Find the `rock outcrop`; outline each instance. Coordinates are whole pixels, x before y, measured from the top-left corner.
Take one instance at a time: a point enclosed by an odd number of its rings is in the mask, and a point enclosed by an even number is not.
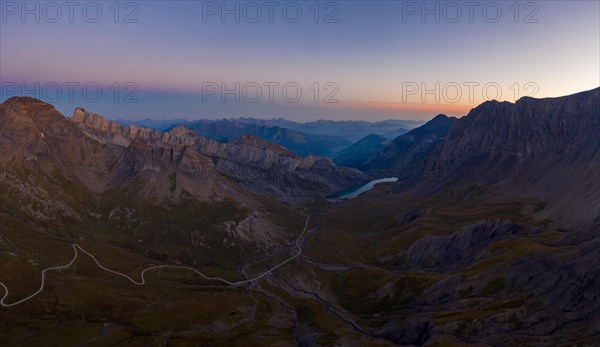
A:
[[[483,222],[467,228],[450,236],[432,236],[421,238],[410,247],[408,251],[408,258],[413,265],[418,268],[441,272],[454,271],[465,267],[471,264],[481,256],[480,252],[486,248],[490,243],[510,236],[516,234],[525,234],[527,230],[508,221],[496,220],[495,221]]]

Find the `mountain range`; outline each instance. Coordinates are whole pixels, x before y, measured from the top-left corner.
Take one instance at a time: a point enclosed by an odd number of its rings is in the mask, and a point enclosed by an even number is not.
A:
[[[229,119],[188,121],[184,120],[131,120],[119,119],[115,121],[119,124],[141,126],[161,131],[168,131],[178,126],[184,126],[193,130],[199,135],[221,142],[226,143],[235,141],[243,135],[254,135],[263,139],[283,146],[295,153],[302,156],[311,155],[327,156],[331,158],[354,143],[371,134],[377,134],[388,139],[392,139],[412,128],[420,126],[424,123],[419,121],[389,120],[375,122],[359,121],[316,121],[300,123],[279,118],[270,120],[251,118],[231,118]]]
[[[228,143],[236,141],[245,135],[252,135],[260,138],[266,141],[280,145],[301,156],[315,155],[324,156],[328,156],[345,148],[352,143],[348,140],[341,137],[318,135],[309,135],[296,130],[275,126],[271,126],[248,123],[237,120],[216,120],[214,121],[187,122],[178,126],[184,126],[192,130],[197,134],[224,143]]]
[[[523,98],[515,103],[488,101],[459,118],[438,115],[428,122],[390,140],[372,131],[356,138],[355,143],[332,157],[301,156],[278,144],[267,141],[262,136],[294,137],[303,130],[281,127],[286,121],[248,126],[262,137],[229,129],[236,126],[234,121],[198,123],[203,132],[238,134],[219,142],[181,124],[164,131],[113,122],[78,107],[69,119],[51,105],[28,97],[13,97],[0,104],[0,249],[3,285],[8,303],[25,298],[39,288],[40,271],[72,260],[72,243],[92,251],[106,267],[136,277],[148,266],[188,265],[209,276],[202,277],[166,268],[151,273],[145,286],[134,286],[82,256],[72,268],[49,272],[43,292],[22,304],[0,310],[0,343],[7,345],[61,341],[63,345],[193,344],[240,345],[458,345],[546,346],[595,345],[600,337],[600,112],[600,88],[567,96],[541,99]],[[398,182],[381,184],[351,200],[327,199],[328,195],[383,177],[398,177]],[[237,287],[210,280],[210,276],[236,281],[258,277],[267,270],[269,274]],[[324,128],[310,136],[327,136],[328,122],[316,122]],[[359,123],[348,122],[355,135]]]
[[[362,120],[344,120],[340,121],[328,120],[321,120],[305,122],[296,122],[282,118],[262,119],[247,117],[234,118],[213,120],[206,119],[190,121],[182,119],[164,120],[155,120],[151,119],[139,120],[117,119],[116,122],[125,125],[135,125],[163,131],[178,125],[199,124],[208,124],[214,122],[226,121],[243,124],[291,129],[311,135],[318,135],[345,138],[353,143],[370,134],[378,134],[390,139],[392,139],[407,131],[423,125],[425,121],[405,120],[401,120],[393,119],[373,122]]]
[[[180,204],[205,206],[222,211],[224,226],[233,223],[234,228],[252,221],[252,231],[271,236],[253,237],[233,234],[233,238],[240,237],[262,249],[279,249],[284,239],[266,219],[266,205],[277,205],[284,201],[293,201],[326,195],[366,181],[370,177],[357,170],[338,167],[328,157],[300,157],[284,148],[250,135],[230,144],[224,144],[197,135],[187,128],[179,127],[166,133],[135,126],[122,126],[78,107],[70,119],[60,114],[49,104],[27,97],[13,97],[0,106],[0,160],[3,174],[0,183],[3,210],[46,229],[53,229],[52,234],[66,235],[90,228],[102,219],[110,225],[117,223],[125,233],[139,233],[140,226],[149,223],[143,219],[153,214],[160,215],[157,211],[181,208]],[[182,237],[203,225],[202,218],[197,222],[166,216],[150,229],[181,226],[177,232]],[[94,222],[95,209],[105,204],[108,212]],[[210,213],[204,217],[211,222],[207,227],[221,228]],[[148,232],[145,236],[153,240],[157,235]],[[124,235],[109,237],[114,243]],[[90,237],[97,238],[97,234],[85,232]],[[161,232],[165,238],[173,237]],[[179,245],[189,250],[189,246]]]

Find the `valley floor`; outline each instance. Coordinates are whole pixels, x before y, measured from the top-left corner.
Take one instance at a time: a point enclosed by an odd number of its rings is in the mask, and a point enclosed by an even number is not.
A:
[[[390,185],[382,185],[354,200],[343,203],[318,203],[305,210],[305,224],[296,225],[296,236],[287,251],[275,257],[243,260],[232,270],[208,264],[192,267],[174,266],[115,245],[62,238],[41,232],[5,213],[0,214],[3,227],[0,239],[0,276],[5,292],[0,310],[0,345],[42,346],[53,340],[60,345],[123,346],[169,345],[242,346],[372,346],[418,345],[445,346],[552,346],[595,345],[600,339],[599,274],[600,240],[550,228],[547,220],[535,219],[533,211],[543,209],[544,203],[529,198],[504,202],[478,186],[411,201],[395,197]],[[49,271],[41,278],[41,270],[66,264],[70,266]],[[37,290],[43,288],[37,295],[19,303]],[[470,246],[460,249],[464,241]]]

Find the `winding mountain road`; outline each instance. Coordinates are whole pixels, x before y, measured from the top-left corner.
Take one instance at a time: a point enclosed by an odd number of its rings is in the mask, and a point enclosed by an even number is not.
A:
[[[74,251],[74,255],[70,262],[66,265],[50,267],[41,271],[41,283],[40,287],[37,291],[25,298],[13,303],[6,303],[5,301],[9,294],[9,290],[4,283],[0,282],[0,286],[4,289],[5,293],[0,300],[0,306],[5,307],[12,307],[23,303],[33,298],[43,291],[45,283],[45,276],[46,272],[54,270],[63,270],[68,268],[74,264],[79,255],[79,251],[89,256],[96,264],[99,268],[107,272],[115,274],[123,277],[133,284],[139,286],[146,284],[145,275],[146,272],[159,269],[179,269],[188,270],[198,275],[207,280],[212,280],[221,282],[227,285],[235,286],[245,284],[256,281],[270,274],[282,266],[298,257],[302,252],[301,241],[308,227],[310,216],[305,213],[306,207],[299,213],[306,218],[304,228],[292,246],[298,251],[289,258],[285,260],[261,274],[253,278],[232,282],[222,278],[208,276],[193,268],[185,266],[169,265],[159,265],[146,268],[140,274],[141,280],[137,281],[125,274],[108,268],[104,266],[90,253],[77,244],[71,244]]]

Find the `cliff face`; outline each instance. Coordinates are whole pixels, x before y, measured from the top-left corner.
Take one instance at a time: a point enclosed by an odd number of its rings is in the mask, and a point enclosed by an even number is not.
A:
[[[50,105],[30,98],[11,98],[2,105],[1,112],[2,131],[0,140],[7,145],[2,148],[3,163],[18,158],[23,158],[32,165],[64,167],[68,165],[75,165],[74,175],[90,188],[98,191],[139,181],[144,182],[146,191],[158,196],[177,195],[184,191],[206,198],[213,195],[226,196],[228,191],[236,190],[230,185],[239,185],[255,193],[283,198],[300,195],[329,194],[366,181],[368,177],[359,171],[346,168],[338,168],[330,159],[310,156],[302,158],[282,147],[265,141],[255,136],[244,136],[234,143],[224,144],[197,135],[192,131],[183,127],[178,127],[167,133],[134,126],[123,126],[80,108],[76,109],[70,121],[59,113]]]
[[[89,188],[96,191],[105,187],[105,178],[95,176],[91,177],[93,172],[100,172],[105,168],[110,166],[121,154],[117,146],[103,144],[85,135],[75,123],[71,122],[63,116],[52,106],[32,98],[11,98],[0,105],[0,163],[5,166],[14,166],[19,169],[48,172],[59,171],[65,175],[79,180]]]
[[[427,182],[436,183],[467,179],[471,181],[498,185],[506,193],[525,196],[537,196],[549,202],[549,208],[544,212],[550,217],[563,220],[567,225],[581,224],[588,225],[597,221],[600,214],[600,106],[600,89],[563,97],[541,99],[523,98],[514,104],[506,102],[487,102],[474,109],[466,116],[456,121],[451,127],[445,139],[436,148],[425,164],[424,175]]]
[[[60,174],[70,179],[75,179],[86,188],[98,192],[138,181],[146,186],[142,194],[163,197],[181,193],[183,189],[202,198],[208,198],[210,189],[214,188],[216,183],[214,166],[211,160],[181,146],[169,146],[164,134],[141,128],[121,127],[98,116],[89,114],[80,109],[76,111],[72,121],[63,116],[50,105],[31,98],[11,98],[0,106],[0,142],[2,146],[0,153],[0,163],[4,166],[14,166],[19,169],[52,174]],[[203,178],[202,184],[194,185],[198,178]],[[159,142],[164,145],[156,146]]]
[[[330,158],[312,156],[300,157],[284,148],[265,141],[252,135],[247,135],[232,144],[216,146],[199,141],[193,148],[213,159],[219,173],[225,176],[232,178],[250,190],[264,194],[283,197],[295,195],[328,194],[342,190],[350,186],[365,182],[369,179],[366,175],[354,169],[337,167]]]
[[[525,97],[515,103],[491,101],[482,104],[460,119],[439,115],[424,125],[396,138],[390,145],[379,152],[364,168],[376,175],[394,175],[406,182],[405,187],[430,191],[434,189],[444,189],[459,183],[494,185],[501,193],[516,197],[537,197],[549,204],[538,216],[561,222],[557,224],[566,227],[600,225],[600,135],[600,88],[564,97],[537,99]]]
[[[484,103],[470,112],[467,116],[460,119],[451,127],[446,138],[428,164],[429,171],[437,171],[438,176],[450,175],[465,163],[490,164],[485,175],[491,181],[501,180],[507,176],[508,170],[517,169],[520,165],[534,162],[538,165],[546,166],[557,159],[564,161],[583,155],[589,160],[597,153],[599,141],[597,136],[600,122],[599,107],[599,89],[596,90],[559,98],[538,99],[524,98],[515,103],[493,101]]]
[[[80,125],[89,135],[101,141],[108,142],[131,147],[130,143],[138,143],[158,148],[169,148],[173,156],[182,156],[186,152],[180,152],[182,148],[188,148],[188,152],[193,151],[203,158],[211,158],[208,162],[204,160],[202,164],[208,166],[204,169],[210,173],[214,171],[221,175],[232,179],[246,188],[256,193],[285,198],[298,195],[329,194],[366,181],[368,177],[359,171],[347,168],[339,168],[328,158],[311,156],[300,157],[283,147],[263,140],[253,135],[244,135],[238,141],[228,144],[221,143],[195,134],[192,130],[179,126],[167,133],[134,126],[123,126],[77,108],[72,120]]]

